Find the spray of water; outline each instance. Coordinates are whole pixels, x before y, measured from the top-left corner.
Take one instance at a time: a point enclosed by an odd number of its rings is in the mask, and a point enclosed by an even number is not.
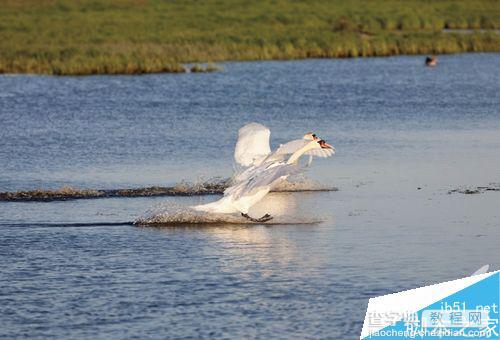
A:
[[[163,203],[155,206],[135,221],[135,225],[146,226],[156,225],[159,226],[164,226],[184,224],[233,224],[237,225],[256,224],[312,224],[321,222],[320,219],[307,216],[303,212],[299,212],[297,203],[293,194],[287,193],[272,193],[267,196],[250,210],[249,215],[259,217],[267,213],[273,216],[273,219],[265,223],[257,222],[253,222],[238,214],[221,214],[196,211],[189,206],[176,203]]]

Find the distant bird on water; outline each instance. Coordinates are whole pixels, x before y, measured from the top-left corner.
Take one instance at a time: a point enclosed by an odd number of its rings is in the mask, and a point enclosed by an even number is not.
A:
[[[437,66],[437,57],[433,56],[431,57],[426,57],[426,58],[425,62],[426,66],[433,67]]]

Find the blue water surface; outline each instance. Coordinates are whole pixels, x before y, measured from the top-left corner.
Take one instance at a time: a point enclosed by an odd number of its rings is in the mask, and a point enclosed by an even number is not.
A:
[[[251,120],[270,126],[272,147],[313,130],[338,149],[334,158],[315,161],[308,177],[340,189],[336,191],[271,194],[270,202],[281,202],[283,213],[322,219],[322,224],[175,226],[164,228],[135,227],[129,224],[155,205],[190,205],[219,198],[215,197],[118,198],[51,202],[0,202],[0,336],[7,338],[203,338],[359,338],[369,297],[467,276],[485,263],[499,268],[498,244],[500,239],[500,192],[490,191],[477,195],[447,194],[450,189],[500,184],[500,54],[461,54],[440,57],[436,69],[423,66],[424,56],[359,59],[223,63],[224,71],[210,74],[165,74],[134,76],[56,77],[25,75],[0,75],[0,191],[68,187],[108,189],[160,185],[230,176],[233,169],[232,155],[238,128]]]

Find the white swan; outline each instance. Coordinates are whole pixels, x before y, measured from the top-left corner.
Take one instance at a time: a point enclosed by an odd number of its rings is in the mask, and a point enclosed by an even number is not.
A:
[[[258,219],[253,218],[248,215],[249,209],[263,198],[274,187],[281,181],[302,170],[298,165],[298,161],[301,156],[306,154],[327,157],[333,154],[333,147],[311,134],[312,140],[306,139],[290,142],[279,147],[272,155],[268,143],[270,131],[262,125],[253,123],[241,128],[235,152],[235,159],[239,164],[248,167],[240,175],[235,184],[225,190],[223,198],[211,203],[191,207],[199,211],[228,214],[239,212],[245,217],[255,222],[265,222],[273,218],[268,213]],[[252,141],[254,137],[251,131],[256,132],[258,141],[255,145]],[[290,152],[291,155],[286,162],[284,159]]]

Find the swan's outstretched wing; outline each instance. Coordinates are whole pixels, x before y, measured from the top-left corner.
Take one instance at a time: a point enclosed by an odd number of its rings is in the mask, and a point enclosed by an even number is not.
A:
[[[240,128],[238,135],[238,140],[235,148],[234,157],[237,164],[241,166],[246,167],[254,165],[269,155],[271,151],[269,143],[270,131],[266,126],[256,123],[250,123]]]
[[[274,154],[283,156],[288,154],[292,154],[296,151],[307,145],[307,144],[311,142],[310,140],[303,139],[294,140],[289,142],[282,145],[276,150]],[[305,155],[309,155],[319,157],[327,157],[331,156],[335,153],[335,149],[313,149],[306,152]]]
[[[301,139],[296,139],[298,140],[293,140],[284,144],[280,145],[277,149],[274,154],[279,155],[285,155],[292,154],[296,151],[302,148],[312,141],[311,140]]]
[[[329,157],[335,154],[335,150],[334,148],[330,149],[325,149],[321,148],[323,149],[314,149],[309,151],[304,154],[313,156],[320,157],[324,158]]]

